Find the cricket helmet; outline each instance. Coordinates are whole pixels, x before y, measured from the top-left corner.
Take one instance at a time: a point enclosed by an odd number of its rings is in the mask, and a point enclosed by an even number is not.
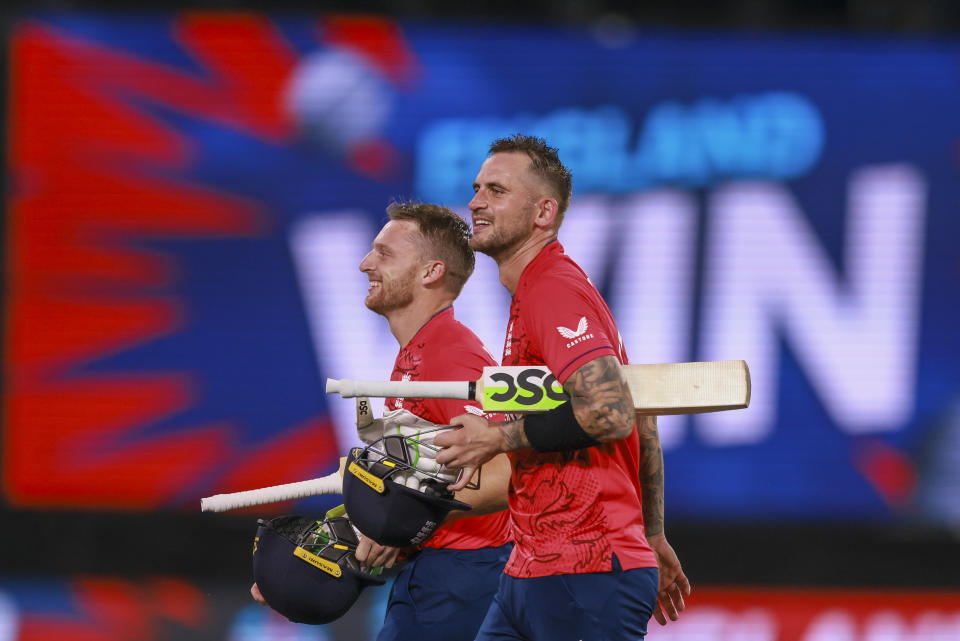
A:
[[[375,575],[361,570],[354,555],[359,538],[341,506],[328,512],[326,518],[320,520],[298,516],[282,516],[268,520],[260,519],[253,550],[253,577],[262,595],[271,608],[295,623],[318,624],[329,623],[346,613],[365,587],[384,584],[384,580]]]
[[[418,450],[426,445],[407,436],[391,435],[382,438],[362,448],[352,448],[348,455],[343,478],[343,496],[346,509],[353,523],[361,532],[381,545],[403,547],[420,544],[429,538],[452,510],[470,510],[471,506],[455,499],[446,486],[456,479],[433,471],[425,471],[416,459]],[[412,488],[407,485],[411,478],[415,480]]]

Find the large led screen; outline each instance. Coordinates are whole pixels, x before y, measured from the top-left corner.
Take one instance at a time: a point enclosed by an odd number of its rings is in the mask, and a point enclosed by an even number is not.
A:
[[[474,177],[493,138],[518,131],[544,136],[573,171],[575,195],[559,238],[609,301],[632,363],[746,359],[753,375],[752,407],[744,411],[660,419],[666,464],[668,519],[960,520],[960,251],[960,43],[812,35],[774,36],[394,21],[378,17],[183,13],[126,15],[48,14],[18,20],[9,41],[2,492],[15,508],[196,509],[199,496],[310,478],[330,471],[354,439],[353,402],[324,395],[324,378],[386,378],[398,348],[384,320],[364,308],[366,279],[357,268],[393,199],[440,202],[466,216]],[[456,314],[500,356],[509,300],[490,259],[479,255],[476,271],[456,305]]]

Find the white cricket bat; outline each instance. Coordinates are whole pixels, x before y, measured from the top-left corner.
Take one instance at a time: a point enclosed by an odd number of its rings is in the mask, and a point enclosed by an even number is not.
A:
[[[215,495],[201,499],[201,512],[222,512],[257,505],[281,502],[319,495],[334,494],[342,494],[342,476],[346,460],[344,456],[340,462],[340,470],[323,477],[286,484],[239,492]]]
[[[483,376],[476,381],[373,381],[326,379],[326,393],[338,393],[344,398],[360,396],[463,399],[480,401],[484,411],[511,413],[549,410],[569,400],[562,387],[547,368],[535,366],[493,366],[484,368]],[[747,363],[742,360],[725,361],[627,365],[622,368],[630,389],[637,413],[645,415],[689,414],[746,408],[749,404],[751,385]]]

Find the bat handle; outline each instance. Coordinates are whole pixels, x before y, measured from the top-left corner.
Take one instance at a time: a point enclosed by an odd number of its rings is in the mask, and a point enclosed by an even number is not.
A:
[[[347,379],[338,380],[338,379],[327,378],[325,390],[327,394],[338,393],[344,398],[350,398],[356,396],[354,388],[354,381]]]
[[[353,398],[361,396],[376,396],[390,393],[384,389],[391,387],[389,382],[378,382],[363,381],[351,379],[338,379],[326,378],[326,393],[337,393],[343,398]]]
[[[328,379],[326,381],[326,393],[337,393],[344,398],[363,396],[378,398],[402,397],[419,398],[471,399],[468,381],[375,381],[344,379]]]
[[[262,504],[282,502],[296,499],[325,494],[338,494],[342,492],[342,482],[340,472],[335,472],[327,476],[294,483],[227,494],[221,494],[201,499],[201,512],[222,512]]]

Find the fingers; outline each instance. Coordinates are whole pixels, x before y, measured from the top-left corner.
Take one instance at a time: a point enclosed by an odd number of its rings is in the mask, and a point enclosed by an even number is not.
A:
[[[357,560],[365,570],[379,566],[383,566],[387,568],[392,568],[400,549],[380,545],[368,537],[363,537],[360,541],[354,554]]]
[[[668,617],[670,621],[677,621],[681,612],[685,610],[686,605],[683,596],[689,596],[691,589],[690,584],[686,577],[681,572],[677,579],[659,591],[658,596],[658,602],[654,612],[654,616],[660,625],[666,625]]]
[[[685,603],[679,589],[674,585],[660,593],[658,600],[660,606],[670,620],[676,622],[679,618],[679,613],[685,609]]]
[[[374,564],[374,567],[378,566],[382,566],[387,569],[392,568],[396,560],[400,550],[396,548],[389,547],[384,549],[383,553]]]
[[[689,581],[685,575],[681,572],[676,580],[677,585],[678,585],[683,596],[689,596],[691,593],[691,585]]]
[[[661,626],[665,626],[667,624],[667,620],[662,611],[661,610],[659,600],[654,609],[653,615],[656,620]]]
[[[399,551],[397,548],[381,546],[377,545],[378,550],[369,564],[370,567],[382,566],[386,568],[391,568],[393,565]]]
[[[456,458],[455,454],[451,449],[452,446],[447,446],[440,450],[436,455],[435,460],[437,464],[451,467],[455,467],[452,462]]]
[[[441,448],[448,447],[458,442],[457,434],[456,430],[450,430],[439,433],[434,437],[433,442],[434,446]],[[455,424],[456,419],[452,419],[451,425]]]
[[[486,419],[470,414],[465,414],[453,418],[449,423],[460,428],[439,434],[434,438],[434,445],[441,448],[435,458],[436,462],[449,468],[462,468],[463,472],[458,481],[447,486],[449,490],[456,491],[462,489],[468,484],[479,467],[497,453],[497,446],[500,435],[499,431],[489,429],[489,423]]]
[[[434,439],[434,445],[440,449],[435,458],[437,463],[451,467],[464,467],[467,463],[466,457],[470,455],[472,442],[467,428],[463,427],[438,434]],[[454,423],[457,419],[450,422]]]
[[[263,597],[256,583],[254,583],[251,587],[250,591],[252,596],[255,601],[262,605],[267,605],[266,601]]]
[[[691,592],[691,585],[684,573],[676,553],[666,540],[662,533],[647,537],[656,554],[658,563],[660,585],[658,591],[658,602],[653,616],[662,625],[666,625],[668,619],[672,621],[678,620],[680,614],[686,606],[683,596],[689,596]]]
[[[472,415],[468,414],[462,414],[464,415],[459,415],[453,418],[449,421],[449,425],[453,427],[461,427],[465,425],[464,419]]]
[[[368,537],[362,537],[360,540],[355,551],[354,556],[361,565],[366,565],[369,558],[374,553],[371,546],[376,544]]]
[[[457,482],[447,486],[447,489],[455,492],[464,488],[470,481],[472,479],[478,468],[476,465],[464,465],[462,474]]]
[[[462,438],[458,433],[452,432],[436,436],[434,441],[434,445],[441,448],[435,457],[436,462],[441,465],[445,465],[451,467],[460,467],[460,457],[467,451],[462,442]]]

